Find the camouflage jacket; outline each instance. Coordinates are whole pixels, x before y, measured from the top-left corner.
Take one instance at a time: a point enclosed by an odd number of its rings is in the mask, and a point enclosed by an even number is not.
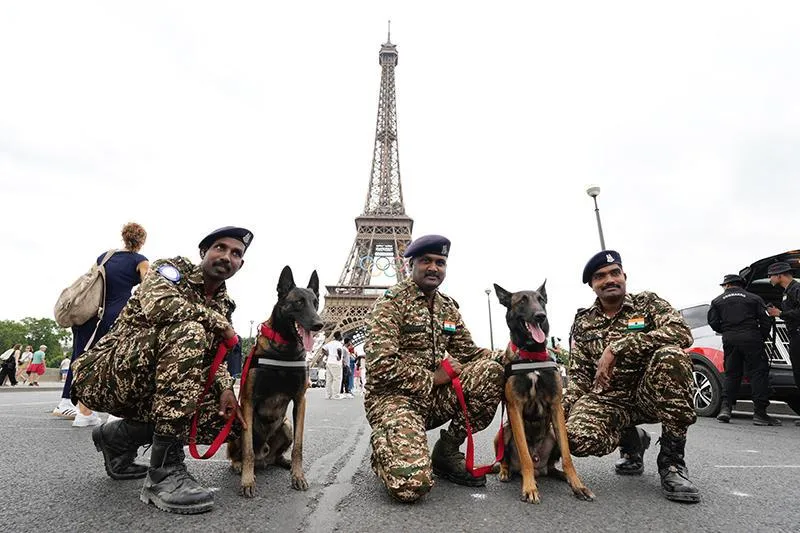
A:
[[[412,279],[408,279],[389,289],[377,302],[367,320],[367,334],[365,348],[367,373],[368,377],[366,401],[368,409],[371,397],[397,394],[418,398],[427,398],[433,390],[433,374],[447,353],[463,364],[484,357],[500,360],[505,351],[494,352],[476,346],[462,319],[455,300],[437,291],[434,296],[433,310],[430,309],[425,295]]]
[[[209,303],[205,301],[202,269],[183,257],[155,260],[136,292],[129,300],[110,331],[91,351],[96,352],[113,352],[118,344],[132,346],[129,342],[117,342],[123,338],[140,336],[149,337],[153,329],[176,323],[192,321],[201,323],[209,333],[208,338],[213,339],[208,348],[206,358],[209,369],[224,330],[229,326],[236,303],[228,296],[224,282]],[[227,388],[232,388],[234,381],[223,363],[217,372],[215,387],[219,392]],[[177,277],[174,270],[164,270],[172,265],[177,271]],[[142,344],[149,344],[150,340],[143,338]]]
[[[682,317],[668,302],[651,292],[643,292],[636,294],[626,294],[621,311],[615,317],[609,317],[603,312],[598,299],[591,307],[578,311],[572,329],[572,341],[569,370],[569,383],[564,401],[565,408],[569,409],[574,402],[592,389],[596,371],[596,364],[606,347],[610,345],[616,359],[609,387],[602,392],[603,397],[626,400],[632,397],[654,351],[665,346],[689,347],[693,341],[690,329]]]

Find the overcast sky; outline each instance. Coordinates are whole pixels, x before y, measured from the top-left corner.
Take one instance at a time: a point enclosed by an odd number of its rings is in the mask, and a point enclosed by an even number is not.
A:
[[[316,268],[323,284],[336,284],[355,236],[354,218],[362,212],[369,178],[380,73],[377,56],[390,17],[399,55],[396,77],[401,170],[406,211],[415,221],[414,236],[441,232],[453,241],[444,291],[456,298],[478,344],[489,345],[485,289],[495,281],[510,291],[536,287],[547,277],[552,331],[565,337],[576,309],[591,304],[594,295],[580,280],[585,261],[600,248],[587,184],[596,183],[607,245],[621,252],[631,291],[654,290],[678,307],[707,301],[719,292],[721,277],[762,257],[799,247],[800,82],[797,2],[601,2],[482,2],[478,8],[463,2],[158,2],[3,2],[0,13],[0,197],[3,205],[0,320],[50,315],[58,293],[108,248],[120,246],[119,229],[128,220],[144,224],[150,236],[142,252],[152,260],[181,254],[197,260],[197,243],[208,231],[223,225],[243,225],[256,234],[242,270],[228,285],[238,305],[233,326],[244,335],[272,309],[280,269],[288,263],[303,284]],[[492,293],[496,345],[508,340],[502,309]]]

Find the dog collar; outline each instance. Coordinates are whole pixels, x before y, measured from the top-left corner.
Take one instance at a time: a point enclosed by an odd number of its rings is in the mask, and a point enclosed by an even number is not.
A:
[[[289,344],[289,341],[285,340],[279,333],[273,330],[267,322],[263,322],[259,328],[260,334],[268,339],[277,343],[285,345]]]
[[[546,350],[534,352],[520,349],[512,342],[510,342],[511,351],[520,357],[518,358],[528,361],[542,362],[551,360],[549,353]]]
[[[306,360],[296,361],[289,361],[266,358],[258,358],[255,365],[260,368],[275,368],[285,370],[290,370],[295,369],[305,371],[308,367]]]

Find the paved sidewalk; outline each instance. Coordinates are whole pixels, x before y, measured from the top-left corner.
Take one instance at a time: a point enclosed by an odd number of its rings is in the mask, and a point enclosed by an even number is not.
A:
[[[16,392],[27,391],[31,392],[38,391],[62,390],[64,385],[61,381],[53,381],[39,382],[39,387],[29,385],[20,381],[15,387],[8,384],[0,387],[0,394],[11,392]]]

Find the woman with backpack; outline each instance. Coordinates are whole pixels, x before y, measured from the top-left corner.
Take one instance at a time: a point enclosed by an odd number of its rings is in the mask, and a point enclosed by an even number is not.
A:
[[[16,343],[9,351],[5,352],[0,357],[2,361],[0,365],[0,386],[4,386],[7,377],[12,387],[17,385],[16,371],[21,353],[20,351],[21,345]]]
[[[73,346],[72,361],[94,345],[109,331],[130,297],[132,289],[141,282],[149,268],[148,259],[139,252],[144,244],[147,236],[145,229],[139,224],[131,222],[123,226],[121,235],[125,246],[124,250],[114,252],[104,265],[106,276],[104,311],[102,319],[93,318],[81,325],[73,327]],[[74,418],[73,427],[83,427],[99,425],[101,421],[97,414],[82,405],[74,406],[70,399],[72,380],[72,372],[70,368],[63,388],[61,401],[52,413],[66,418]],[[106,251],[97,258],[97,265],[101,264],[107,253]]]

